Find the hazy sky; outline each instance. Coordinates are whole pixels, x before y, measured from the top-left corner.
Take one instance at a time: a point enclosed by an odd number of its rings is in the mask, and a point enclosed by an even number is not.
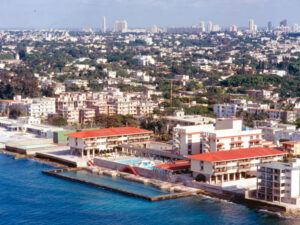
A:
[[[101,28],[102,16],[106,15],[108,28],[112,27],[114,21],[126,19],[130,28],[143,27],[147,27],[155,24],[161,27],[184,26],[189,26],[198,25],[201,20],[206,21],[210,20],[215,24],[223,26],[228,26],[234,24],[240,26],[248,26],[248,20],[252,17],[258,26],[266,26],[268,21],[272,21],[274,25],[278,25],[279,21],[285,18],[288,20],[288,24],[300,23],[300,0],[0,0],[0,28],[97,28]]]

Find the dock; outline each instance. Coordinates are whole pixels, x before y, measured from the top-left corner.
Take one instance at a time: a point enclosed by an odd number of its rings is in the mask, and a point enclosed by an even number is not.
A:
[[[194,195],[198,193],[198,190],[186,192],[182,192],[163,195],[153,196],[149,196],[129,191],[106,185],[96,183],[84,180],[83,179],[66,176],[59,173],[65,172],[82,170],[82,168],[65,168],[63,169],[59,169],[43,171],[43,173],[52,176],[60,178],[74,182],[85,184],[95,187],[115,192],[129,196],[130,196],[147,200],[152,202],[164,200],[172,199]]]

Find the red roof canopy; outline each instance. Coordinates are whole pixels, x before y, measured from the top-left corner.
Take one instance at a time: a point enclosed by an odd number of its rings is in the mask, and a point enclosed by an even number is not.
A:
[[[187,169],[191,168],[190,167],[190,162],[187,160],[178,160],[171,163],[163,164],[155,166],[153,167],[160,169],[172,171]]]
[[[234,141],[229,144],[242,144],[244,142],[242,141]]]
[[[262,140],[260,139],[254,139],[252,140],[248,141],[250,142],[260,142]]]
[[[144,133],[152,133],[152,131],[150,131],[138,128],[132,127],[117,127],[115,128],[107,128],[92,130],[88,130],[82,131],[66,134],[64,135],[66,136],[79,138],[83,138],[102,137],[111,136],[126,135]]]
[[[188,158],[202,161],[213,162],[228,161],[233,160],[250,158],[263,157],[275,155],[282,155],[287,154],[287,152],[276,150],[272,148],[258,147],[254,147],[256,148],[249,148],[233,150],[224,151],[212,152],[194,155],[188,156],[186,157]]]

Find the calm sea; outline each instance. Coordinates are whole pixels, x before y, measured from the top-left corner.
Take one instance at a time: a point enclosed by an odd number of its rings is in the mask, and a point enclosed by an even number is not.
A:
[[[235,225],[242,224],[270,224],[274,225],[281,224],[300,224],[300,220],[282,218],[275,216],[271,216],[248,208],[244,206],[224,201],[219,201],[204,197],[196,196],[178,199],[155,202],[150,202],[140,199],[126,196],[112,192],[52,177],[42,174],[42,171],[53,167],[28,159],[14,160],[11,155],[0,154],[0,224],[94,224],[156,224],[169,224],[173,225],[178,224],[202,224],[206,225],[213,224],[231,224]]]

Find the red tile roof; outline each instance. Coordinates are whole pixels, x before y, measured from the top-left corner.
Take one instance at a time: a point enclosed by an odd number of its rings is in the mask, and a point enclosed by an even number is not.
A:
[[[171,163],[163,164],[155,166],[153,167],[160,169],[171,171],[181,170],[185,169],[189,169],[190,167],[190,162],[187,160],[178,160]]]
[[[286,152],[285,152],[273,149],[271,148],[258,147],[254,148],[250,148],[233,150],[224,151],[212,152],[194,155],[188,156],[186,157],[188,158],[202,161],[213,162],[228,161],[233,160],[250,158],[263,157],[277,155],[283,155],[288,153]]]
[[[101,137],[111,136],[126,135],[133,134],[148,133],[152,133],[152,131],[150,131],[133,127],[118,127],[114,128],[107,128],[92,130],[87,130],[73,133],[65,134],[65,136],[80,138],[84,138]]]

